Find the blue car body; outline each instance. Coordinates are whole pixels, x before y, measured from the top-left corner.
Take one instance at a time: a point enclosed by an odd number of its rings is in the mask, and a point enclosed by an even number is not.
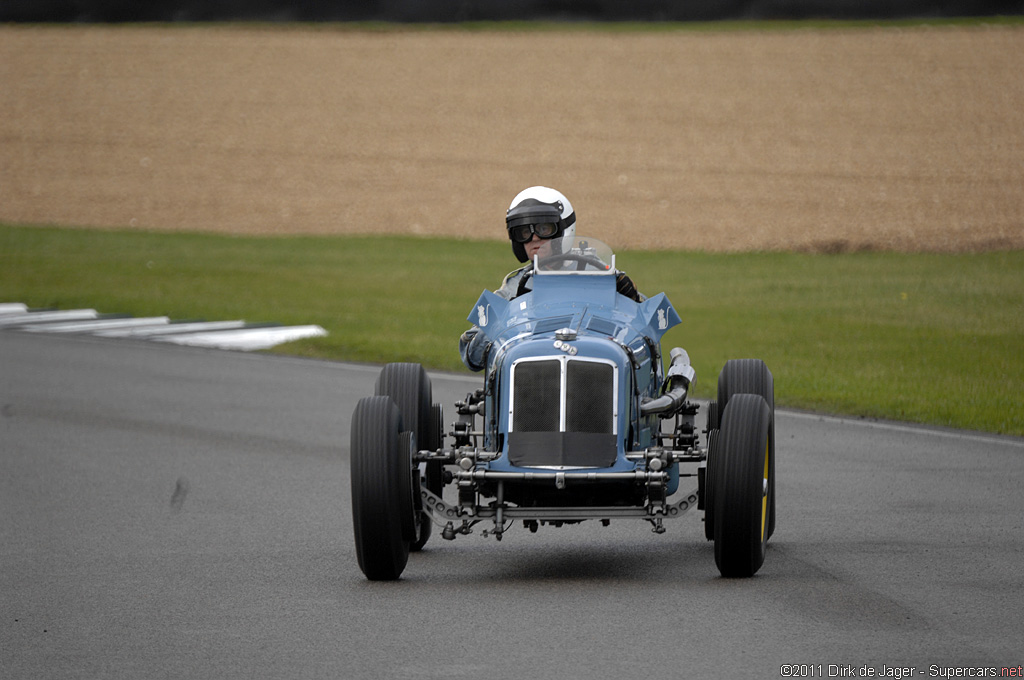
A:
[[[638,303],[616,291],[616,272],[610,264],[606,270],[538,271],[533,278],[533,290],[510,301],[487,290],[481,295],[469,317],[490,344],[486,367],[488,383],[483,446],[502,455],[480,465],[484,469],[497,472],[563,471],[566,475],[636,471],[644,463],[625,458],[628,452],[640,451],[656,444],[661,421],[657,415],[641,415],[640,404],[660,396],[664,379],[660,346],[661,337],[681,320],[664,293]],[[672,474],[668,494],[675,492],[679,475]]]
[[[695,375],[685,350],[673,348],[664,367],[660,341],[681,320],[664,293],[638,302],[616,266],[610,248],[593,239],[578,239],[549,244],[546,258],[535,257],[532,269],[521,273],[515,297],[484,291],[468,316],[474,327],[460,341],[472,366],[484,365],[483,386],[455,403],[458,419],[446,433],[441,406],[433,403],[430,379],[420,364],[390,363],[380,372],[373,396],[361,399],[354,412],[350,444],[354,534],[360,567],[370,580],[399,579],[410,553],[421,550],[436,524],[447,541],[472,533],[477,525],[498,540],[519,520],[530,531],[587,521],[642,520],[664,534],[664,521],[693,509],[704,510],[704,537],[715,542],[715,562],[724,576],[751,576],[760,568],[775,519],[774,377],[760,359],[727,360],[718,378],[718,399],[708,404],[703,439],[694,424],[698,406],[686,398]],[[696,489],[680,489],[682,479],[696,480]]]

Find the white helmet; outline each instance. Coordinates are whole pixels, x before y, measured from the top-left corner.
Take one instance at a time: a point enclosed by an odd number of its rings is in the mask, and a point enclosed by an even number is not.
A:
[[[544,186],[533,186],[519,193],[512,201],[506,215],[506,226],[514,253],[520,262],[527,262],[527,257],[524,246],[534,235],[546,239],[550,239],[574,236],[576,219],[572,206],[566,197],[559,191]]]

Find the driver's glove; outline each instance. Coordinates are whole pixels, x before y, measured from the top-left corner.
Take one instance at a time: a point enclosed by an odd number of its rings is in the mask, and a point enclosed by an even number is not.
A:
[[[465,365],[472,371],[479,371],[484,368],[485,358],[488,343],[486,342],[486,338],[480,334],[480,329],[475,326],[466,331],[460,336],[459,345],[460,354]]]
[[[624,272],[619,272],[616,276],[616,286],[617,292],[637,302],[642,302],[641,297],[631,279]]]

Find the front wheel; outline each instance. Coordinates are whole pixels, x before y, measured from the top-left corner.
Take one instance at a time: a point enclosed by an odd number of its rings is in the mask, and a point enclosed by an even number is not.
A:
[[[353,414],[350,445],[351,487],[354,539],[359,566],[369,580],[397,580],[407,564],[411,542],[416,538],[415,490],[411,456],[415,443],[412,433],[402,431],[402,419],[398,406],[387,396],[361,398]]]
[[[713,503],[714,507],[714,540],[716,564],[724,577],[750,577],[763,565],[769,532],[768,522],[774,485],[769,434],[773,417],[772,410],[762,396],[754,394],[736,394],[730,399],[722,416],[720,438],[716,450]]]
[[[375,387],[375,395],[391,397],[401,412],[405,429],[414,432],[419,447],[433,451],[443,447],[443,424],[439,405],[432,403],[432,387],[431,380],[422,366],[414,363],[390,363],[384,367],[378,377]],[[440,462],[430,462],[423,465],[422,482],[433,494],[441,495],[443,486],[443,468]],[[418,516],[417,534],[411,545],[411,550],[415,552],[421,550],[429,538],[431,529],[431,518],[425,511],[419,511]],[[417,508],[421,510],[421,502],[417,497]]]

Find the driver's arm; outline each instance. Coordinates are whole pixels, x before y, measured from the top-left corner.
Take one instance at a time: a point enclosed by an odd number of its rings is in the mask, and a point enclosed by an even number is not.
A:
[[[459,341],[459,350],[464,364],[471,370],[475,372],[480,371],[484,368],[484,362],[487,348],[485,337],[480,334],[480,330],[476,325],[461,334]]]
[[[479,371],[484,369],[487,344],[478,327],[475,325],[460,336],[459,345],[460,354],[465,365],[472,371]],[[510,300],[517,296],[520,282],[524,273],[531,267],[527,266],[509,273],[503,280],[502,285],[494,292],[501,297]]]
[[[510,300],[526,291],[520,290],[522,283],[527,280],[527,272],[532,270],[532,265],[527,266],[511,272],[505,276],[501,286],[494,292],[501,297]]]
[[[616,274],[616,286],[617,292],[639,303],[646,298],[638,292],[634,284],[628,275],[621,271]]]

